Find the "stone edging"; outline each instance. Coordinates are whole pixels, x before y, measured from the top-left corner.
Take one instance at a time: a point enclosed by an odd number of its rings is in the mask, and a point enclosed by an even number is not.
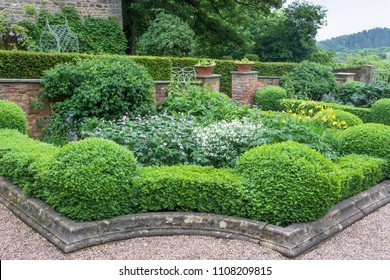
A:
[[[290,258],[295,257],[310,249],[372,212],[390,202],[390,180],[385,181],[351,198],[337,204],[321,219],[308,223],[302,223],[294,224],[284,228],[258,221],[219,215],[199,213],[167,212],[126,215],[107,220],[79,223],[60,215],[45,203],[40,200],[24,196],[19,188],[0,176],[0,202],[4,205],[23,221],[42,235],[62,251],[66,253],[91,246],[124,239],[139,237],[183,234],[188,235],[202,235],[250,241],[270,248]]]

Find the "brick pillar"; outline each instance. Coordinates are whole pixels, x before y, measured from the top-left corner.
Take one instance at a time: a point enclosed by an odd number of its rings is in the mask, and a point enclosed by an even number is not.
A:
[[[258,71],[244,72],[238,72],[234,71],[231,72],[232,76],[232,99],[239,101],[239,102],[253,104],[254,102],[254,95],[257,90],[264,85],[263,83],[258,80]]]
[[[369,84],[374,83],[375,79],[376,68],[375,65],[362,65],[360,69],[360,81]]]
[[[211,75],[196,75],[196,79],[200,80],[203,84],[206,87],[218,92],[220,91],[220,81],[221,75],[217,74],[213,74]]]

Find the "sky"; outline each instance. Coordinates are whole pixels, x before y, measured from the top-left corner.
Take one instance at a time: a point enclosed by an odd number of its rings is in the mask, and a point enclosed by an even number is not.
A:
[[[378,27],[385,27],[390,28],[390,0],[349,0],[345,1],[341,0],[306,0],[311,4],[323,6],[327,11],[326,22],[327,20],[327,25],[318,30],[318,33],[316,38],[318,41],[328,39],[334,37],[356,33]],[[294,0],[287,0],[285,5],[294,2]]]

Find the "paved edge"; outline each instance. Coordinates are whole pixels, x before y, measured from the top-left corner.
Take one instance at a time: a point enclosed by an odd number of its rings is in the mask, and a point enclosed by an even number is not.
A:
[[[168,212],[150,213],[120,216],[112,219],[93,222],[76,222],[59,214],[43,201],[27,197],[21,193],[20,188],[14,185],[9,181],[0,176],[0,201],[19,218],[39,233],[66,254],[83,248],[114,241],[137,237],[172,235],[200,235],[249,241],[272,249],[288,257],[293,258],[311,249],[360,219],[390,202],[390,180],[386,180],[367,190],[333,206],[325,216],[313,222],[293,224],[287,227],[281,227],[258,221],[228,216],[200,213]]]

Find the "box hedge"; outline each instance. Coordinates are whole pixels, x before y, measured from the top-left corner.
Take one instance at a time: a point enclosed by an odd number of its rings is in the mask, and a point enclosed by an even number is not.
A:
[[[380,158],[384,158],[390,161],[390,126],[385,125],[381,124],[369,123],[351,127],[341,132],[339,136],[340,145],[340,149],[342,153],[346,155],[351,154],[361,154]]]
[[[18,185],[22,188],[23,192],[29,195],[34,195],[38,196],[39,191],[34,191],[33,187],[36,171],[33,167],[34,164],[41,162],[53,156],[57,149],[57,148],[51,145],[34,140],[23,134],[15,130],[7,129],[0,129],[0,175],[11,180],[14,183]]]
[[[259,146],[244,153],[237,162],[236,168],[244,178],[246,184],[250,189],[250,199],[248,203],[248,216],[256,220],[260,220],[278,225],[285,225],[297,222],[308,222],[319,218],[324,215],[339,198],[340,193],[339,182],[335,176],[335,168],[332,162],[320,153],[303,144],[295,142],[284,142],[276,144]]]
[[[362,155],[351,154],[343,157],[338,158],[335,162],[337,173],[341,181],[341,195],[340,200],[346,199],[371,187],[386,178],[388,173],[389,164],[386,160]]]
[[[136,160],[130,151],[112,141],[98,138],[89,138],[84,140],[65,145],[50,159],[37,166],[36,185],[44,189],[43,194],[43,199],[60,213],[78,221],[90,221],[111,218],[118,215],[134,213],[137,202],[137,196],[132,183],[136,173]]]
[[[210,167],[176,165],[174,166],[150,167],[140,168],[139,175],[135,180],[135,184],[139,192],[139,204],[141,212],[156,211],[187,211],[204,212],[236,216],[245,216],[245,203],[244,196],[245,190],[240,177],[234,170],[228,169],[218,169]]]
[[[380,99],[373,104],[371,108],[371,118],[372,122],[379,123],[387,125],[390,125],[390,98],[382,98],[384,99]]]

